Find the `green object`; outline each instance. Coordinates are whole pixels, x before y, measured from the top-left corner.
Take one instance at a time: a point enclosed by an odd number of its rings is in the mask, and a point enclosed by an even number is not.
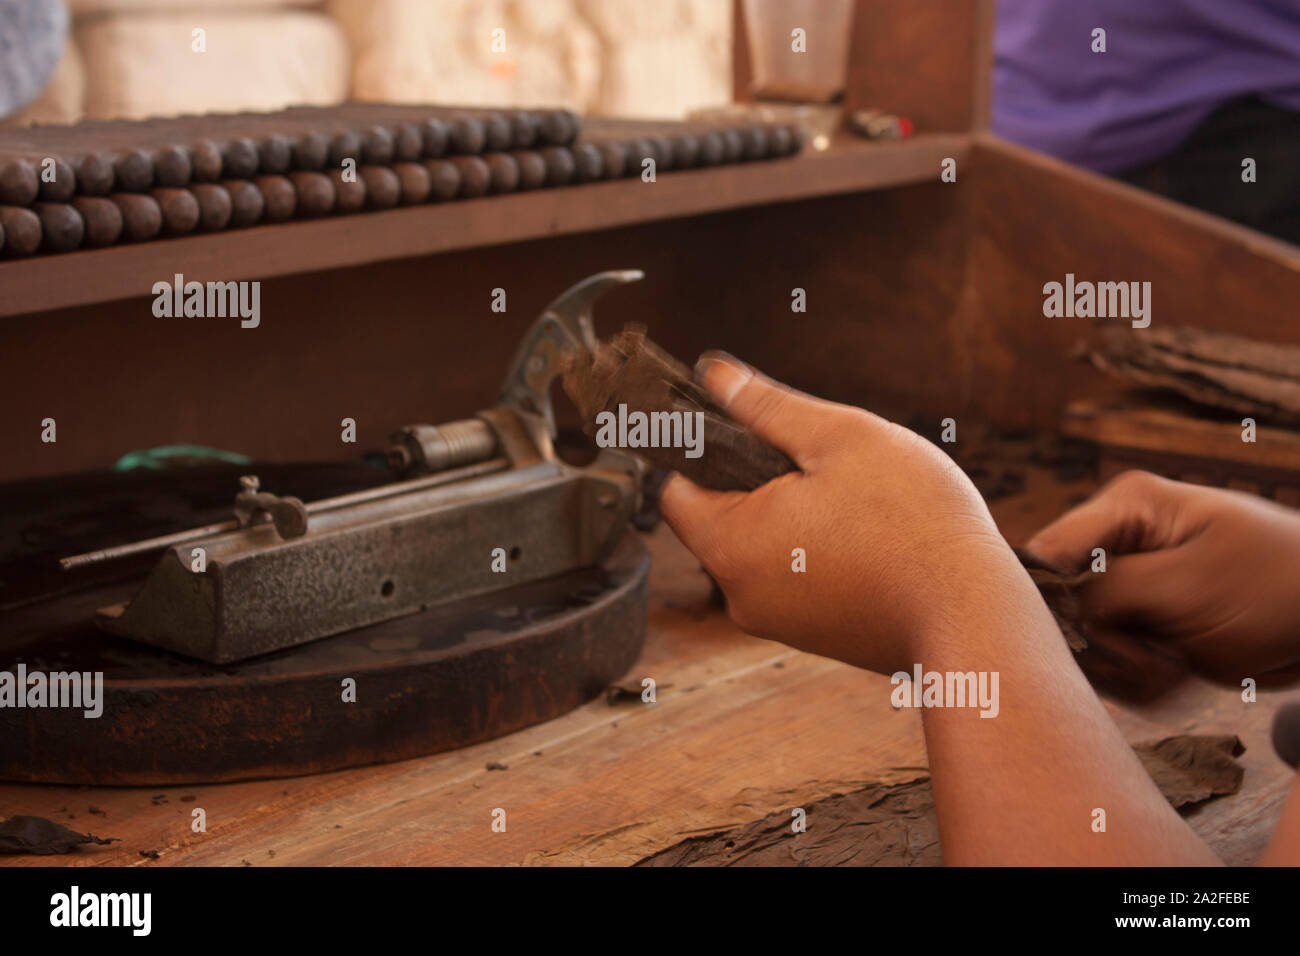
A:
[[[113,471],[122,472],[140,469],[161,470],[167,467],[172,459],[187,458],[208,459],[230,464],[247,465],[252,463],[252,458],[238,453],[196,445],[171,445],[129,452],[121,457],[113,466]]]

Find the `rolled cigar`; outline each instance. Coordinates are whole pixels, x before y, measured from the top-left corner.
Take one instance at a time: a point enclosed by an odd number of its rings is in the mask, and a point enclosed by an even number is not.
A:
[[[742,160],[751,161],[766,158],[768,154],[768,135],[764,126],[752,125],[741,128],[740,133],[742,144]]]
[[[67,203],[36,202],[31,207],[40,219],[42,235],[41,248],[50,252],[66,252],[78,248],[82,243],[85,233],[85,223],[80,213],[71,205]]]
[[[359,164],[361,160],[362,148],[362,142],[360,137],[355,131],[342,131],[337,133],[331,138],[329,152],[329,165],[336,168],[341,167],[344,159],[350,159]]]
[[[190,145],[190,159],[192,170],[192,181],[200,183],[214,183],[221,178],[223,167],[222,149],[215,143],[210,140],[199,140]]]
[[[577,182],[590,182],[601,178],[603,174],[603,158],[601,153],[593,144],[575,144],[570,150],[575,166],[575,172],[574,177]]]
[[[195,183],[190,186],[190,190],[197,202],[200,209],[198,227],[205,231],[216,231],[224,229],[230,224],[233,212],[233,203],[229,192],[222,186],[210,183]]]
[[[473,117],[464,116],[452,119],[449,123],[449,147],[453,152],[465,155],[476,155],[482,152],[486,143],[486,132],[483,122]]]
[[[687,169],[696,167],[699,163],[699,157],[700,147],[698,138],[691,134],[683,134],[672,138],[671,145],[674,158],[674,169]]]
[[[450,131],[447,125],[443,120],[436,118],[429,118],[421,123],[419,127],[422,139],[424,157],[432,159],[440,158],[446,154],[449,144]]]
[[[150,195],[156,200],[161,211],[163,223],[162,231],[169,235],[183,235],[192,232],[199,223],[201,211],[197,198],[188,189],[156,187],[150,191]]]
[[[297,170],[317,171],[323,169],[329,160],[330,139],[322,132],[313,130],[303,134],[297,138],[293,145],[293,153],[292,164]]]
[[[635,137],[625,141],[621,144],[626,152],[626,160],[624,170],[624,176],[640,176],[643,170],[645,160],[655,158],[653,144],[646,137]]]
[[[31,162],[24,159],[10,159],[0,165],[0,203],[11,205],[28,205],[36,199],[40,186],[36,169]]]
[[[726,150],[722,135],[719,131],[709,130],[699,137],[699,146],[698,163],[703,166],[709,166],[721,164],[725,158]]]
[[[536,114],[525,110],[513,112],[510,117],[513,133],[513,148],[518,149],[529,149],[536,143],[540,134],[540,120]]]
[[[333,210],[336,202],[336,192],[333,182],[327,174],[313,171],[301,170],[287,174],[295,190],[297,199],[297,209],[300,215],[306,218],[314,218],[326,215]]]
[[[73,198],[72,204],[81,215],[85,225],[84,244],[89,247],[102,247],[114,244],[119,240],[123,230],[123,217],[118,205],[109,199],[98,197],[77,196]]]
[[[162,211],[158,203],[152,196],[135,193],[114,192],[109,198],[118,206],[123,218],[122,238],[126,241],[141,241],[153,238],[161,230],[163,223]]]
[[[246,180],[226,179],[219,184],[229,194],[232,210],[229,224],[231,228],[242,228],[258,222],[262,217],[265,207],[263,196],[254,184]]]
[[[260,172],[267,174],[280,174],[285,172],[290,168],[293,151],[293,144],[287,136],[277,133],[273,133],[261,139],[257,143]]]
[[[76,166],[77,181],[80,191],[83,195],[99,197],[107,196],[112,190],[115,174],[111,158],[102,153],[92,152],[81,157]]]
[[[256,144],[248,137],[234,137],[221,146],[222,158],[222,175],[227,179],[250,179],[258,171],[260,160]]]
[[[576,114],[567,110],[546,112],[540,116],[539,131],[544,141],[551,145],[566,145],[574,140],[577,135],[580,124]]]
[[[676,158],[674,154],[673,143],[668,137],[661,135],[652,135],[648,138],[653,150],[653,154],[655,158],[657,171],[668,171],[676,167]]]
[[[521,150],[513,154],[519,169],[519,189],[524,190],[540,188],[546,181],[546,164],[540,153],[534,150]]]
[[[395,206],[401,198],[401,184],[397,175],[386,166],[366,165],[359,169],[359,178],[364,184],[369,207],[377,209],[386,209]]]
[[[431,189],[431,180],[430,173],[424,165],[414,162],[402,162],[394,164],[393,171],[398,177],[400,185],[400,201],[404,204],[415,204],[422,203],[428,199]]]
[[[336,192],[335,210],[340,213],[356,212],[365,206],[366,200],[366,185],[360,178],[344,181],[342,170],[335,169],[327,173]]]
[[[626,148],[617,142],[603,142],[598,144],[594,144],[601,153],[604,179],[612,179],[622,177],[625,173],[628,161],[628,156]]]
[[[490,176],[489,191],[496,194],[512,192],[518,189],[520,181],[520,169],[518,163],[510,154],[501,152],[490,152],[484,154],[483,158],[488,167]]]
[[[498,152],[510,149],[513,145],[514,133],[510,120],[503,114],[492,114],[483,116],[485,139],[484,150]]]
[[[768,129],[768,141],[769,157],[774,158],[787,156],[794,152],[795,137],[788,126],[775,126]]]
[[[421,131],[415,124],[408,122],[397,123],[393,140],[393,159],[398,162],[412,162],[421,158],[424,151],[423,137]]]
[[[552,186],[562,186],[570,184],[576,175],[576,166],[573,155],[567,148],[558,146],[544,147],[540,152],[547,166],[547,185]]]
[[[157,185],[166,188],[176,188],[188,185],[192,179],[193,169],[189,151],[182,147],[174,144],[158,148],[153,154],[154,175]]]
[[[461,172],[455,163],[450,160],[442,159],[425,160],[423,165],[430,175],[430,190],[429,199],[433,201],[445,201],[454,197],[459,193],[461,184]]]
[[[374,125],[366,129],[362,135],[362,159],[366,164],[383,166],[392,162],[394,154],[394,137],[384,126]]]
[[[75,195],[77,186],[76,175],[71,165],[56,157],[53,157],[53,179],[48,181],[44,177],[44,170],[40,177],[39,195],[42,200],[53,202],[67,202]]]
[[[41,222],[37,214],[30,209],[0,204],[0,229],[4,230],[5,242],[4,251],[10,256],[23,256],[33,254],[41,245]]]
[[[462,198],[476,198],[485,195],[490,187],[491,179],[491,173],[488,166],[480,156],[453,156],[450,160],[458,169],[461,179],[458,195]]]
[[[262,195],[264,202],[264,218],[269,221],[276,222],[290,219],[296,210],[297,196],[293,183],[286,176],[268,174],[255,177],[252,183]]]
[[[719,130],[723,146],[723,163],[737,163],[743,156],[745,147],[743,138],[739,130],[734,128]]]
[[[135,149],[121,154],[114,160],[115,188],[118,192],[143,192],[153,184],[155,175],[153,159],[143,150]]]

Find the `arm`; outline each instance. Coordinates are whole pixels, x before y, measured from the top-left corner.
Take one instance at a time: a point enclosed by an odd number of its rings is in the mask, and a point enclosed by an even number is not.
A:
[[[911,432],[859,409],[829,403],[785,389],[726,356],[702,359],[703,384],[733,417],[792,456],[800,468],[750,493],[706,491],[677,474],[665,487],[661,505],[668,523],[723,587],[734,622],[748,632],[885,674],[911,670],[918,662],[927,671],[997,671],[998,715],[983,719],[977,709],[925,709],[923,717],[945,859],[951,863],[1211,863],[1215,859],[1159,793],[1078,670],[1049,612],[997,529],[977,491],[946,455]],[[807,552],[807,573],[791,573],[791,551],[798,546]],[[1106,812],[1106,832],[1092,830],[1096,807]]]

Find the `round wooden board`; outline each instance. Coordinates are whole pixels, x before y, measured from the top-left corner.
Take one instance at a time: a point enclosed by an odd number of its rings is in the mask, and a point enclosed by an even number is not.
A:
[[[0,708],[0,780],[105,785],[164,785],[300,775],[415,757],[480,742],[559,716],[587,701],[627,672],[639,655],[645,635],[649,553],[631,531],[603,565],[444,606],[233,665],[212,665],[106,635],[90,624],[94,610],[130,595],[120,586],[79,593],[10,612],[0,643],[0,671],[14,672],[21,661],[30,672],[103,672],[103,714],[94,719],[73,708]],[[347,680],[355,681],[355,702],[344,701]]]

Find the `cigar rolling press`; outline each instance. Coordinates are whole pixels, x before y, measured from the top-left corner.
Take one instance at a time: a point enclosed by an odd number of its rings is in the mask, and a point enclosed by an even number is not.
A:
[[[400,480],[307,503],[244,476],[229,521],[60,559],[69,580],[103,562],[157,561],[142,577],[63,594],[13,612],[0,650],[0,668],[48,661],[103,675],[103,717],[90,721],[71,709],[0,709],[0,779],[105,784],[208,782],[310,773],[419,756],[486,740],[559,716],[599,694],[633,667],[645,637],[649,552],[630,522],[640,505],[646,465],[627,452],[602,448],[586,466],[569,465],[556,452],[557,427],[549,393],[567,355],[595,347],[592,306],[603,293],[643,277],[637,270],[592,275],[560,295],[529,328],[511,364],[498,403],[467,420],[399,429],[387,455]]]
[[[641,278],[639,271],[617,271],[595,275],[566,291],[534,322],[511,365],[499,403],[469,419],[438,425],[411,425],[395,433],[389,461],[414,477],[379,488],[307,504],[257,490],[256,478],[247,477],[235,503],[235,527],[212,534],[201,529],[168,538],[158,564],[134,599],[99,611],[96,622],[110,633],[216,663],[242,660],[449,602],[599,563],[617,545],[638,505],[644,466],[633,456],[607,448],[587,467],[565,465],[554,452],[556,428],[549,392],[565,350],[595,348],[591,311],[595,299],[608,289]],[[91,555],[68,559],[69,565],[97,558]],[[142,542],[124,551],[156,546],[157,542]]]

